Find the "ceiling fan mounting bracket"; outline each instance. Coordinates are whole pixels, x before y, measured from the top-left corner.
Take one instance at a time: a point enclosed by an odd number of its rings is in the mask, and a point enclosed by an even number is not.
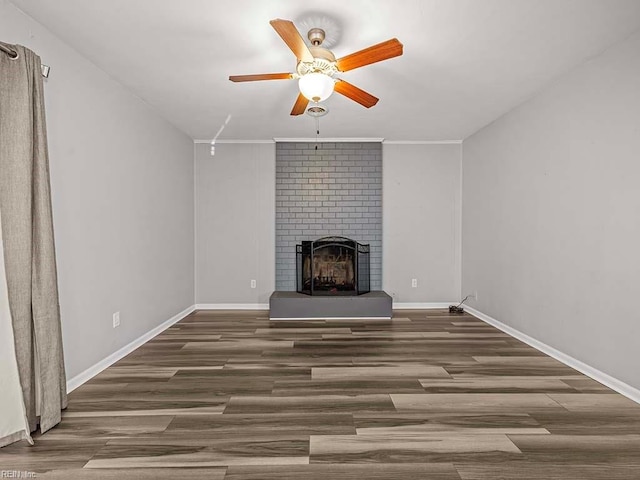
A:
[[[307,36],[312,46],[320,46],[324,40],[326,35],[324,30],[320,28],[313,28],[308,31]]]

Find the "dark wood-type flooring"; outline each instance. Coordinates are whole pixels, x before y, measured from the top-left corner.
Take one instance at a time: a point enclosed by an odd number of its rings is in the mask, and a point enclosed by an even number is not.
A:
[[[73,392],[61,424],[43,436],[36,435],[34,447],[22,442],[0,449],[0,471],[35,472],[40,479],[120,479],[157,480],[183,478],[192,480],[305,479],[384,479],[485,480],[508,479],[640,479],[640,406],[611,390],[471,316],[434,310],[397,312],[392,321],[340,321],[268,322],[266,312],[195,312]]]

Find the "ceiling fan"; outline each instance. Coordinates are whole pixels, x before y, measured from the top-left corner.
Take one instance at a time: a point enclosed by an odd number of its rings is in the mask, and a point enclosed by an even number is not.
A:
[[[341,79],[334,78],[335,73],[344,72],[402,55],[404,46],[395,38],[337,59],[331,51],[321,46],[326,32],[320,28],[309,29],[308,36],[311,46],[307,46],[304,40],[292,22],[288,20],[276,19],[269,22],[298,59],[296,73],[276,73],[230,76],[229,80],[237,82],[298,79],[300,92],[290,115],[299,115],[305,112],[310,101],[316,105],[310,113],[321,114],[327,110],[318,103],[329,97],[334,90],[367,108],[374,106],[379,99],[359,88]]]

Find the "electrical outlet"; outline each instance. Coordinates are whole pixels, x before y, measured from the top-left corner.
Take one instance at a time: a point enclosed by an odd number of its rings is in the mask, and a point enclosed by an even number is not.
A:
[[[412,288],[417,288],[418,284],[418,280],[416,279],[412,279],[412,280],[411,284]]]
[[[115,312],[113,315],[113,328],[116,328],[120,326],[120,312]]]
[[[252,289],[255,289],[257,287],[257,283],[255,279],[253,279],[250,281],[250,285]]]

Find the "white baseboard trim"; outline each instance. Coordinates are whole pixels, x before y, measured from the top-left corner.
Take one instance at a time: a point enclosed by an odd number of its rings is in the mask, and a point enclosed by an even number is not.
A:
[[[116,362],[124,357],[168,328],[184,318],[195,310],[195,306],[192,305],[143,335],[131,342],[112,354],[67,381],[67,393],[71,392]]]
[[[239,304],[223,303],[218,304],[195,304],[195,310],[269,310],[269,303],[260,304],[262,303],[255,304],[243,303]],[[448,309],[449,305],[460,303],[455,301],[446,303],[440,302],[424,303],[394,302],[392,307],[394,310],[411,309]]]
[[[630,399],[640,404],[640,390],[617,379],[589,365],[566,354],[546,344],[471,307],[465,305],[465,310],[469,313],[515,338],[546,354],[572,368],[595,380]]]
[[[460,303],[455,301],[453,302],[445,303],[441,302],[423,303],[399,302],[394,302],[392,307],[394,310],[413,309],[440,309],[444,308],[448,309],[449,305]]]
[[[269,310],[269,303],[263,304],[240,304],[222,303],[220,304],[195,304],[195,310]]]

